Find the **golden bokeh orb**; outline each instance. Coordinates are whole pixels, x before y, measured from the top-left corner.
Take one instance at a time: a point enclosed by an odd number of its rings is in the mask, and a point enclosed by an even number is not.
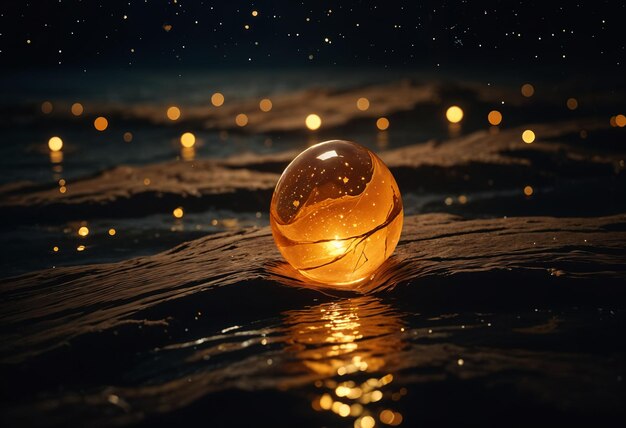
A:
[[[168,119],[175,121],[179,119],[181,115],[181,113],[180,109],[176,106],[170,106],[167,110],[166,114],[167,114]]]
[[[522,84],[521,90],[520,90],[523,96],[528,98],[533,96],[535,91],[533,84],[527,83],[523,85]]]
[[[196,139],[194,134],[190,132],[186,132],[181,135],[180,140],[182,146],[188,148],[192,147],[195,145]]]
[[[272,198],[270,209],[270,220],[273,236],[279,250],[288,263],[306,277],[320,283],[339,285],[354,284],[373,276],[377,270],[393,252],[400,237],[403,221],[403,205],[399,189],[393,176],[387,167],[373,152],[362,146],[348,141],[332,140],[315,145],[305,150],[289,164],[279,179]]]
[[[622,128],[626,126],[626,116],[622,114],[619,114],[615,116],[615,122],[616,126]]]
[[[214,105],[212,106],[218,107],[223,105],[225,100],[224,95],[218,92],[216,93],[214,93],[211,97],[211,103]]]
[[[454,123],[459,123],[463,118],[464,114],[462,109],[458,106],[452,106],[447,109],[446,113],[446,117],[449,122]]]
[[[54,152],[57,152],[61,150],[63,146],[63,142],[61,138],[57,136],[54,136],[49,139],[48,144],[49,149]]]
[[[88,227],[84,226],[81,226],[78,230],[78,234],[79,236],[84,237],[88,235],[89,234],[89,230]]]
[[[370,103],[368,99],[364,97],[362,97],[357,100],[356,105],[358,109],[358,110],[365,111],[369,109],[370,105]]]
[[[388,129],[390,125],[390,124],[389,120],[385,117],[380,117],[382,118],[377,119],[376,125],[379,130],[383,131]]]
[[[315,130],[319,129],[322,123],[321,117],[316,114],[310,114],[305,118],[305,123],[306,127],[310,130]]]
[[[49,101],[44,101],[41,105],[41,111],[45,114],[50,114],[53,110],[53,104]]]
[[[534,132],[531,130],[527,130],[529,129],[525,130],[524,130],[522,134],[522,139],[526,144],[530,144],[534,142],[536,137]]]
[[[106,130],[108,126],[108,121],[105,117],[99,116],[101,117],[97,117],[94,121],[94,126],[96,130],[101,131],[101,132]]]
[[[83,114],[84,110],[84,109],[81,103],[75,102],[77,103],[73,103],[71,107],[71,113],[75,116],[79,116]]]
[[[569,110],[576,110],[578,107],[578,102],[576,98],[568,98],[567,102],[566,100],[566,105]]]
[[[174,209],[172,213],[175,218],[179,219],[183,217],[184,216],[184,212],[182,207],[178,207]]]
[[[264,112],[268,112],[272,109],[273,105],[270,99],[265,98],[260,101],[259,106],[260,110]]]
[[[235,118],[235,123],[240,127],[244,127],[248,124],[249,120],[247,115],[243,113],[239,113]]]
[[[500,112],[496,110],[492,110],[488,115],[488,121],[491,125],[495,126],[499,125],[502,121],[503,118],[501,113]]]

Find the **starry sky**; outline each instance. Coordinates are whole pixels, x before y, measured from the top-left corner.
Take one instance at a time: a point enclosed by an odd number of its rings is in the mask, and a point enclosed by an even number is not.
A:
[[[292,1],[106,0],[67,0],[25,1],[2,1],[0,17],[0,60],[3,69],[72,69],[85,71],[104,68],[185,67],[199,66],[213,68],[298,67],[315,66],[452,67],[462,66],[555,67],[566,70],[576,67],[615,71],[623,70],[625,47],[623,32],[626,2],[604,0],[566,1],[535,0],[482,2],[478,1],[324,1],[320,0]]]

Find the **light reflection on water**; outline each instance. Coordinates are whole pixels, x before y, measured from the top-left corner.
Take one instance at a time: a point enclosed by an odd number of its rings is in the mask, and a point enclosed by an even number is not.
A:
[[[374,297],[360,297],[323,304],[302,310],[286,312],[284,323],[287,327],[286,351],[294,356],[297,364],[302,365],[317,378],[314,383],[317,392],[311,399],[312,408],[319,412],[327,412],[341,418],[353,418],[355,428],[367,428],[380,421],[393,426],[399,425],[404,417],[393,407],[407,392],[406,388],[395,387],[393,383],[398,375],[387,363],[387,356],[393,352],[399,352],[408,345],[402,340],[404,325],[401,314]]]

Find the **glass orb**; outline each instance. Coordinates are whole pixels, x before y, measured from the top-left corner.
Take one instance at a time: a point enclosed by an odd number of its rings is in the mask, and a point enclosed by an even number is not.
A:
[[[337,285],[353,284],[373,276],[375,272],[392,253],[397,245],[403,225],[403,207],[400,192],[395,180],[388,168],[374,153],[362,146],[348,141],[332,140],[315,145],[305,150],[289,164],[279,179],[272,198],[270,210],[270,221],[274,240],[285,259],[304,276],[318,282]]]

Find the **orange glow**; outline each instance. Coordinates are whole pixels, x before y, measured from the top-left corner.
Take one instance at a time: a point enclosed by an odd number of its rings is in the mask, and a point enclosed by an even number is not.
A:
[[[576,110],[578,107],[578,102],[576,98],[569,98],[566,103],[568,109],[571,110]]]
[[[452,106],[447,109],[446,113],[446,117],[449,122],[454,123],[458,123],[462,120],[464,115],[463,111],[460,107],[456,106]]]
[[[110,228],[108,231],[108,233],[111,237],[112,236],[116,235],[116,230],[114,228]]]
[[[94,124],[95,129],[99,131],[103,131],[107,129],[108,125],[108,120],[104,117],[100,116],[95,119]]]
[[[354,424],[355,428],[372,428],[374,427],[376,423],[374,418],[370,416],[365,416],[361,418],[356,420]]]
[[[225,100],[225,99],[222,93],[216,92],[211,97],[211,102],[215,107],[219,107],[223,105]]]
[[[173,216],[178,219],[182,218],[184,216],[184,212],[182,207],[178,207],[173,210]]]
[[[194,147],[182,147],[181,150],[181,156],[183,160],[187,161],[191,161],[195,160],[196,152]]]
[[[357,100],[356,105],[359,110],[364,111],[368,110],[370,106],[370,103],[368,99],[363,97]]]
[[[492,110],[488,115],[488,120],[490,124],[495,126],[499,125],[502,121],[502,115],[499,111],[495,110]]]
[[[626,116],[622,114],[620,114],[615,116],[615,122],[617,126],[621,128],[626,126]]]
[[[306,127],[310,130],[315,130],[319,129],[322,123],[321,117],[316,114],[310,114],[306,117],[305,121]]]
[[[59,247],[58,246],[54,246],[53,249],[54,252],[58,252],[59,251]]]
[[[123,140],[128,143],[133,141],[133,134],[130,132],[125,132],[123,135]]]
[[[172,106],[167,109],[167,116],[169,120],[175,121],[179,119],[181,115],[181,112],[179,108],[175,106]]]
[[[49,139],[48,144],[49,149],[54,152],[57,152],[61,150],[63,146],[63,142],[61,138],[57,136],[54,136]]]
[[[195,145],[196,139],[194,134],[190,132],[186,132],[181,135],[180,140],[182,146],[188,148],[192,147]]]
[[[74,116],[78,116],[82,115],[84,110],[82,104],[81,104],[77,102],[71,105],[71,112]]]
[[[248,123],[248,117],[246,114],[240,113],[235,118],[235,122],[238,126],[243,127],[245,127]]]
[[[393,391],[394,373],[379,374],[387,365],[385,359],[389,349],[397,349],[403,345],[402,341],[395,332],[404,330],[401,315],[392,311],[378,299],[371,297],[356,297],[352,299],[327,303],[301,310],[287,311],[285,320],[288,327],[288,342],[292,345],[288,350],[295,353],[298,360],[316,377],[315,387],[322,390],[318,396],[313,399],[312,406],[316,411],[329,411],[343,418],[349,416],[355,418],[354,427],[375,426],[374,416],[382,410],[377,403],[385,397],[391,396]],[[395,412],[387,418],[395,417],[394,423],[400,424],[402,416]],[[406,392],[402,393],[402,388],[394,401],[399,401]]]
[[[252,17],[253,16],[254,17],[258,16],[258,11],[254,10],[251,12]]]
[[[272,100],[265,98],[267,99],[262,99],[259,104],[259,106],[260,110],[264,112],[268,112],[272,109],[273,105],[271,101]]]
[[[521,90],[522,95],[525,97],[532,97],[535,91],[535,90],[532,84],[528,83],[522,85]]]
[[[63,160],[63,152],[61,151],[50,151],[49,153],[50,157],[50,161],[54,164],[58,164],[62,162]],[[61,172],[60,170],[56,172]]]
[[[84,237],[88,235],[89,233],[89,229],[85,226],[83,226],[78,229],[78,235],[82,237]]]
[[[525,186],[523,190],[524,194],[527,196],[531,196],[533,193],[534,192],[532,187],[530,186]]]
[[[50,114],[53,110],[53,104],[49,101],[44,101],[41,105],[41,111],[45,114]]]
[[[535,133],[531,130],[524,130],[522,134],[522,139],[525,143],[530,144],[534,142],[535,140]]]
[[[350,142],[333,140],[315,145],[302,152],[284,171],[275,189],[270,208],[270,220],[275,241],[284,258],[305,277],[325,284],[346,285],[356,283],[371,276],[392,253],[399,239],[403,220],[403,210],[400,192],[392,174],[381,160],[366,148]]]
[[[379,117],[381,118],[377,119],[376,124],[377,128],[382,131],[386,130],[389,128],[390,124],[389,120],[385,117]]]

